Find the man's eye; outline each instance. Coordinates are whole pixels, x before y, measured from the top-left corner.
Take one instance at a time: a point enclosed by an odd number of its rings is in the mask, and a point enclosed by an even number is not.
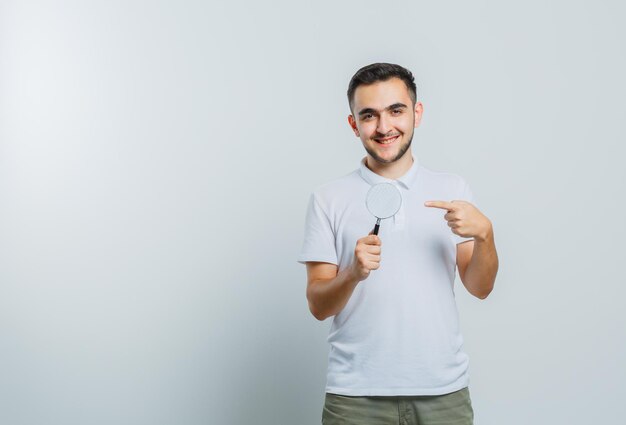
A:
[[[371,119],[374,116],[371,114],[366,114],[362,116],[362,119],[365,120]]]
[[[402,112],[402,110],[400,109],[396,109],[391,112],[396,115],[403,113]]]

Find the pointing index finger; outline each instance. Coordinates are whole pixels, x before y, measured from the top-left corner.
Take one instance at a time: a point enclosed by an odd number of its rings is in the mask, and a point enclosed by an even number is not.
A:
[[[426,201],[424,205],[427,207],[432,207],[436,208],[445,209],[449,211],[454,211],[455,207],[452,202],[440,201]]]

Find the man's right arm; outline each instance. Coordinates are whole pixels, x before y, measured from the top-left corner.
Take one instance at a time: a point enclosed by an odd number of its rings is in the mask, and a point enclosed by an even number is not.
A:
[[[358,284],[359,280],[352,272],[350,267],[337,274],[338,266],[334,264],[319,262],[306,262],[308,281],[306,295],[308,300],[309,308],[314,317],[321,321],[340,312],[346,304],[355,288]]]
[[[321,321],[340,312],[344,308],[358,283],[367,278],[372,270],[378,269],[380,264],[381,242],[379,237],[371,234],[358,240],[356,245],[352,264],[338,273],[338,265],[322,262],[307,262],[307,289],[306,293],[310,310],[314,317]]]

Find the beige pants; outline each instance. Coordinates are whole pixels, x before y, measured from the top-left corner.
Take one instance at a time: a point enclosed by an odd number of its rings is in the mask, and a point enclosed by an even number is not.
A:
[[[448,394],[432,396],[378,396],[374,397],[360,396],[348,396],[326,393],[325,401],[322,418],[322,425],[472,425],[474,416],[468,387]]]

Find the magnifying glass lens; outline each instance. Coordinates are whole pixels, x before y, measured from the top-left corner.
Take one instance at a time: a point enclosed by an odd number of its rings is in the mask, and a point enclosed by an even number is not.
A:
[[[377,218],[377,220],[373,234],[378,234],[381,219],[392,217],[399,211],[402,201],[402,197],[398,188],[394,185],[390,183],[380,183],[372,186],[368,191],[366,199],[366,206],[370,213]]]

